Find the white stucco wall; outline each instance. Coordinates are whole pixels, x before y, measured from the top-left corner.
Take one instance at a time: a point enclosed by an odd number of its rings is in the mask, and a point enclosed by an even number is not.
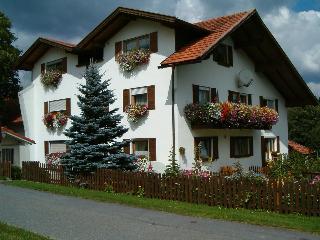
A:
[[[185,155],[179,157],[181,165],[187,168],[191,168],[194,154],[194,137],[214,136],[218,136],[219,159],[208,165],[218,171],[220,167],[226,165],[232,165],[235,161],[239,160],[244,167],[248,167],[251,165],[261,165],[261,136],[280,136],[281,143],[280,148],[281,153],[287,153],[288,134],[287,117],[287,110],[285,106],[285,100],[268,79],[263,74],[254,72],[254,64],[242,50],[233,50],[233,67],[225,67],[217,64],[212,58],[212,56],[208,59],[196,64],[185,65],[177,67],[177,78],[176,101],[178,114],[177,121],[177,149],[183,146],[186,150]],[[218,90],[220,101],[227,101],[229,90],[243,93],[252,94],[252,105],[260,105],[259,96],[263,96],[267,98],[279,100],[279,122],[269,131],[252,130],[212,129],[191,130],[191,128],[184,116],[184,107],[193,101],[192,84],[200,85],[215,88]],[[253,136],[253,157],[230,159],[230,136]],[[248,88],[244,87],[238,89],[236,79],[238,74],[242,69],[247,69],[253,74],[254,82]],[[232,39],[226,39],[225,44],[233,45]]]

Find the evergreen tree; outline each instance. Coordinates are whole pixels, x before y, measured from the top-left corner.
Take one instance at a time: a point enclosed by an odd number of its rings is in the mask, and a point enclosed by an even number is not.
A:
[[[81,94],[78,96],[79,100],[78,105],[81,110],[80,116],[71,116],[72,126],[64,134],[71,139],[67,143],[70,150],[62,159],[61,163],[65,166],[66,172],[71,178],[79,174],[84,174],[93,172],[98,168],[118,169],[127,170],[131,170],[135,169],[134,156],[123,153],[122,149],[129,142],[116,140],[129,130],[120,125],[122,116],[116,113],[118,108],[110,110],[109,107],[116,101],[113,93],[109,88],[109,80],[101,82],[102,77],[99,73],[96,67],[91,64],[87,69],[84,76],[86,80],[86,84],[80,85],[79,90]]]
[[[20,89],[19,80],[17,72],[14,67],[19,57],[20,51],[12,45],[16,39],[14,35],[11,31],[11,23],[9,19],[0,11],[0,123],[7,124],[10,120],[11,115],[17,114],[12,112],[14,110],[19,109],[17,94]],[[11,108],[14,104],[15,108]]]
[[[173,147],[169,154],[169,163],[170,164],[166,165],[165,174],[167,176],[177,176],[180,172],[180,166],[177,162],[175,154],[173,150]]]

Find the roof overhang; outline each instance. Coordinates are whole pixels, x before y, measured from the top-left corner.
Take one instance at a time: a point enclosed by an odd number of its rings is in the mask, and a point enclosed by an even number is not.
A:
[[[133,20],[138,18],[158,22],[172,28],[176,28],[181,27],[195,33],[209,33],[210,31],[190,23],[186,22],[175,17],[161,14],[148,12],[134,9],[119,7],[113,12],[103,21],[95,28],[82,40],[81,40],[77,46],[77,48],[82,50],[102,45],[111,37],[128,23]]]
[[[10,129],[6,127],[1,127],[1,131],[0,140],[3,140],[1,139],[7,136],[5,135],[7,135],[19,141],[20,142],[26,143],[29,144],[35,144],[35,141],[22,135],[17,133]]]
[[[62,49],[63,49],[68,52],[72,52],[75,48],[75,45],[51,39],[39,38],[32,44],[32,45],[19,59],[16,65],[16,68],[20,70],[24,70],[31,71],[35,63],[48,49],[52,47],[56,47]]]

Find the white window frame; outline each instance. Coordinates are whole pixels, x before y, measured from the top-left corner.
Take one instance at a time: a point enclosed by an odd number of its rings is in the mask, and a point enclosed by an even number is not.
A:
[[[59,152],[67,152],[68,150],[67,143],[66,145],[65,140],[56,140],[54,141],[49,141],[49,148],[48,150],[49,154]],[[60,151],[52,152],[51,149],[52,151],[52,147],[51,145],[53,144],[64,144],[65,146],[65,151]]]
[[[146,87],[137,87],[139,88],[134,88],[130,89],[130,104],[135,104],[136,106],[136,103],[135,96],[140,95],[146,95],[146,101],[145,105],[148,105],[148,88]],[[143,105],[142,103],[141,105]]]

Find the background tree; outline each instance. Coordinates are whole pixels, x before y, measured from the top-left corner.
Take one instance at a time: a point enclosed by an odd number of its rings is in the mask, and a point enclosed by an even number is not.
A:
[[[13,46],[13,42],[17,39],[11,31],[11,23],[9,19],[0,11],[0,123],[6,124],[15,113],[13,110],[19,111],[18,98],[17,94],[20,89],[19,80],[17,70],[15,70],[15,65],[19,57],[20,51]],[[16,108],[11,107],[14,105]]]
[[[62,158],[62,165],[64,165],[67,173],[70,177],[74,177],[75,175],[93,172],[98,168],[118,169],[127,170],[131,170],[136,168],[134,163],[135,157],[124,153],[123,148],[129,142],[117,140],[129,130],[120,125],[122,115],[116,114],[118,107],[111,110],[109,108],[115,101],[114,94],[109,88],[109,80],[101,82],[101,76],[95,66],[91,65],[87,69],[84,76],[86,80],[86,84],[80,85],[79,90],[82,95],[78,95],[79,100],[78,105],[81,110],[80,116],[71,116],[72,125],[65,133],[71,140],[66,142],[71,150]]]
[[[297,142],[318,151],[320,150],[320,105],[316,106],[308,106],[301,108],[302,107],[296,108],[290,108],[288,111],[288,119],[289,135],[289,139]]]

